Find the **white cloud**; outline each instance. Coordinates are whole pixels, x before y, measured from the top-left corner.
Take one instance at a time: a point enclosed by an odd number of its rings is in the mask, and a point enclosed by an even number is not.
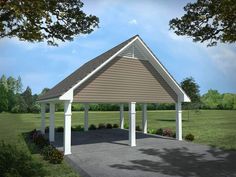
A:
[[[133,19],[127,22],[132,25],[137,25],[138,23],[136,19]]]

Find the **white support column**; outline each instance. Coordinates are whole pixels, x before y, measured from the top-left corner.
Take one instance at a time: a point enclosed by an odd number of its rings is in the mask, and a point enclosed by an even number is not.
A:
[[[182,140],[182,115],[181,102],[178,101],[176,104],[176,139],[178,140]]]
[[[52,103],[51,101],[50,106],[50,119],[49,134],[49,140],[50,142],[54,142],[55,140],[55,134],[54,136],[55,132],[55,122],[54,118],[55,114],[54,116],[55,112],[55,103]]]
[[[72,116],[71,109],[71,101],[69,100],[65,101],[64,102],[64,148],[63,146],[64,150],[64,155],[72,154],[71,153],[71,114]]]
[[[129,104],[129,144],[132,148],[132,146],[136,146],[136,132],[135,128],[136,128],[135,126],[136,112],[135,108],[136,102],[132,102],[130,103]]]
[[[143,104],[142,105],[142,129],[143,133],[145,133],[146,135],[147,131],[147,104],[145,103]]]
[[[120,104],[120,129],[124,129],[124,104]]]
[[[45,134],[45,103],[42,103],[41,106],[41,133],[44,134]]]
[[[84,131],[88,131],[88,114],[89,106],[90,105],[86,104],[84,106]]]

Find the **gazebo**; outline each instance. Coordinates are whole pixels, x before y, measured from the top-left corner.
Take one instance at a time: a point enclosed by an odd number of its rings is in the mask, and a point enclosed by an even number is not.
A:
[[[142,129],[143,133],[147,133],[147,103],[176,103],[176,140],[182,140],[182,117],[181,102],[190,102],[190,99],[161,63],[150,49],[138,35],[136,35],[125,41],[86,63],[39,98],[38,102],[41,104],[41,130],[44,135],[45,131],[45,104],[50,103],[50,115],[49,138],[50,143],[54,141],[55,131],[54,119],[55,103],[60,102],[64,102],[64,154],[66,155],[71,154],[71,106],[72,102],[84,103],[84,130],[88,132],[88,117],[89,103],[116,103],[120,104],[120,128],[124,129],[124,104],[129,103],[129,146],[136,146],[136,135],[135,131],[136,111],[135,112],[136,103],[142,103]]]

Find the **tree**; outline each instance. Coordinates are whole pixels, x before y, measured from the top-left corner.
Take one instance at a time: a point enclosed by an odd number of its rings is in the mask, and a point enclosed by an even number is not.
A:
[[[207,93],[203,95],[201,99],[203,104],[203,108],[210,109],[215,109],[219,108],[222,104],[222,95],[216,90],[209,89]]]
[[[57,40],[65,42],[66,41],[71,41],[76,35],[81,34],[88,34],[92,32],[96,26],[98,28],[99,18],[93,15],[87,15],[82,11],[83,3],[79,0],[37,0],[32,1],[30,0],[0,0],[0,38],[9,37],[17,37],[21,40],[32,42],[40,42],[46,40],[49,45],[57,45]]]
[[[9,78],[8,76],[7,82],[8,86],[8,90],[14,92],[12,93],[16,93],[16,83],[17,83],[16,79],[11,76]]]
[[[199,103],[200,101],[200,94],[199,85],[195,82],[194,78],[190,77],[189,77],[187,78],[186,78],[182,81],[180,85],[181,85],[182,88],[190,98],[192,103]]]
[[[24,92],[23,91],[22,96],[27,106],[27,111],[30,112],[31,112],[31,108],[33,107],[33,101],[32,92],[29,86],[28,86]]]
[[[192,37],[194,42],[201,42],[208,41],[208,46],[212,46],[217,44],[217,42],[228,43],[234,43],[236,40],[236,4],[235,0],[198,0],[194,3],[188,3],[184,8],[185,14],[180,18],[175,18],[169,21],[170,28],[178,35],[186,35]]]
[[[7,91],[8,89],[7,79],[5,75],[2,75],[1,79],[0,80],[0,84],[2,84],[5,88]]]
[[[8,109],[8,103],[7,94],[7,90],[4,85],[0,83],[0,113],[4,111],[7,111]]]
[[[21,93],[22,91],[23,84],[22,83],[21,78],[19,75],[18,78],[16,82],[16,93]]]

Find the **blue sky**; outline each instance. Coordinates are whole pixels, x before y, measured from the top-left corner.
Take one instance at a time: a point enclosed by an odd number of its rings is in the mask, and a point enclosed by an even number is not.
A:
[[[236,93],[236,46],[232,44],[219,44],[215,47],[206,47],[207,44],[193,43],[191,39],[187,37],[177,36],[170,30],[168,24],[170,19],[180,16],[184,13],[183,8],[188,1],[158,0],[148,0],[144,1],[138,0],[132,0],[128,1],[122,0],[111,1],[105,0],[99,0],[95,1],[85,1],[84,11],[100,17],[100,27],[90,34],[76,37],[74,41],[59,44],[59,47],[51,47],[44,43],[31,43],[19,41],[15,38],[8,39],[6,38],[0,40],[0,75],[12,76],[16,77],[21,76],[24,88],[29,85],[32,89],[33,93],[40,93],[42,89],[46,87],[51,88],[79,67],[84,63],[134,35],[139,34],[141,37],[152,50],[176,80],[180,82],[185,78],[191,76],[196,80],[200,87],[201,94],[206,93],[208,89],[216,89],[223,93],[229,92]]]

